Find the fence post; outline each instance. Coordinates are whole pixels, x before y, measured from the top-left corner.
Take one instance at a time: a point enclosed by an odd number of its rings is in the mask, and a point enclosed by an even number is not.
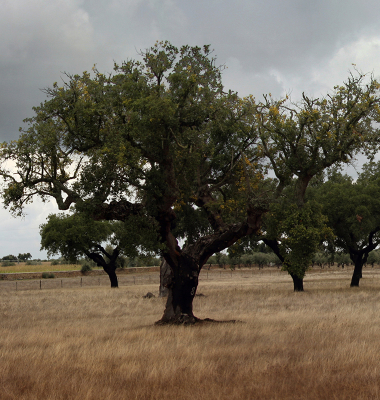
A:
[[[82,287],[82,278],[81,276],[80,286]]]
[[[134,285],[136,283],[135,279],[135,275],[134,278]]]
[[[63,286],[63,282],[61,278],[61,289]]]
[[[16,284],[16,292],[17,290],[17,281],[15,282]]]
[[[42,288],[42,281],[40,279],[40,291]]]

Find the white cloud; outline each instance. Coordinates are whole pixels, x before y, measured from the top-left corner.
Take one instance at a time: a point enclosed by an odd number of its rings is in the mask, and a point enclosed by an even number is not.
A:
[[[0,218],[2,222],[0,226],[0,258],[10,254],[17,256],[20,253],[30,252],[34,258],[47,258],[46,251],[40,251],[40,243],[39,226],[45,222],[49,214],[58,212],[58,208],[53,202],[43,203],[40,200],[36,199],[33,203],[28,205],[25,210],[25,217],[21,218],[12,217],[10,213],[4,209],[0,209]]]
[[[325,65],[321,65],[313,69],[312,76],[313,83],[318,83],[321,87],[330,88],[342,82],[342,77],[346,78],[350,71],[354,71],[355,68],[364,73],[373,73],[378,76],[380,75],[380,35],[376,36],[368,37],[363,37],[338,49],[332,58]]]

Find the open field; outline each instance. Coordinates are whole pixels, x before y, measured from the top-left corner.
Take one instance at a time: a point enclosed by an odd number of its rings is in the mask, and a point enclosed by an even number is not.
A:
[[[147,299],[141,298],[148,290],[157,293],[157,284],[131,285],[112,290],[107,287],[72,287],[41,290],[3,291],[0,306],[0,399],[156,399],[171,398],[180,400],[255,399],[380,399],[380,271],[366,269],[360,288],[349,288],[351,271],[310,273],[305,280],[305,293],[293,293],[291,280],[286,274],[264,271],[250,276],[240,273],[215,279],[202,279],[197,291],[205,296],[195,297],[194,306],[196,316],[220,319],[239,319],[243,323],[229,324],[207,324],[190,327],[152,326],[163,312],[164,300],[159,298]]]
[[[40,264],[32,265],[28,265],[24,262],[16,264],[13,266],[5,267],[0,265],[0,274],[11,273],[23,273],[42,272],[73,271],[77,271],[81,269],[82,265],[80,264],[67,264],[51,265],[50,261],[45,261]],[[103,267],[93,267],[93,270],[103,270]],[[131,268],[125,268],[126,271]]]
[[[33,265],[28,265],[24,262],[16,263],[14,266],[4,267],[0,265],[0,274],[5,273],[9,273],[32,272],[46,272],[65,271],[80,270],[81,266],[73,264],[55,265],[51,265],[51,262],[41,262],[41,264]]]

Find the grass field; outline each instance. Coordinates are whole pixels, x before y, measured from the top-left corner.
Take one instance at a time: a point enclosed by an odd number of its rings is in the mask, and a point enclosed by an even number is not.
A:
[[[23,262],[12,266],[4,267],[0,265],[0,273],[9,273],[32,272],[46,272],[65,271],[80,270],[82,265],[69,264],[57,265],[51,265],[51,262],[41,262],[41,264],[33,265],[28,265]]]
[[[380,399],[380,270],[365,271],[360,288],[349,288],[350,272],[310,273],[305,279],[305,293],[293,293],[291,280],[287,275],[265,271],[247,278],[238,273],[230,278],[201,281],[197,292],[205,296],[195,297],[194,306],[196,316],[220,319],[239,319],[241,324],[207,324],[189,327],[153,326],[163,312],[164,300],[159,298],[147,299],[141,297],[148,291],[157,292],[157,285],[134,285],[112,290],[106,287],[76,288],[46,290],[4,291],[0,304],[0,399],[137,399],[142,400],[170,398],[178,400],[255,399]]]

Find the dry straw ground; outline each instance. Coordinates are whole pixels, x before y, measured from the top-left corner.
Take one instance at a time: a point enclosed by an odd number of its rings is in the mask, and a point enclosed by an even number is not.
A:
[[[46,272],[65,271],[80,270],[81,266],[73,264],[55,265],[51,265],[51,262],[42,262],[36,265],[28,265],[24,262],[16,263],[11,266],[5,267],[0,264],[0,274],[5,273],[33,272]]]
[[[349,289],[349,273],[334,271],[308,274],[304,293],[293,293],[291,282],[287,275],[267,271],[244,278],[239,274],[220,280],[201,280],[198,292],[205,295],[195,299],[195,311],[198,316],[222,319],[240,319],[242,324],[207,324],[191,327],[153,326],[163,311],[163,299],[142,299],[147,290],[157,292],[156,285],[125,286],[115,290],[105,287],[68,288],[47,290],[2,291],[0,306],[0,399],[107,399],[148,400],[169,398],[178,400],[255,399],[380,399],[380,270],[366,271],[360,288]]]

